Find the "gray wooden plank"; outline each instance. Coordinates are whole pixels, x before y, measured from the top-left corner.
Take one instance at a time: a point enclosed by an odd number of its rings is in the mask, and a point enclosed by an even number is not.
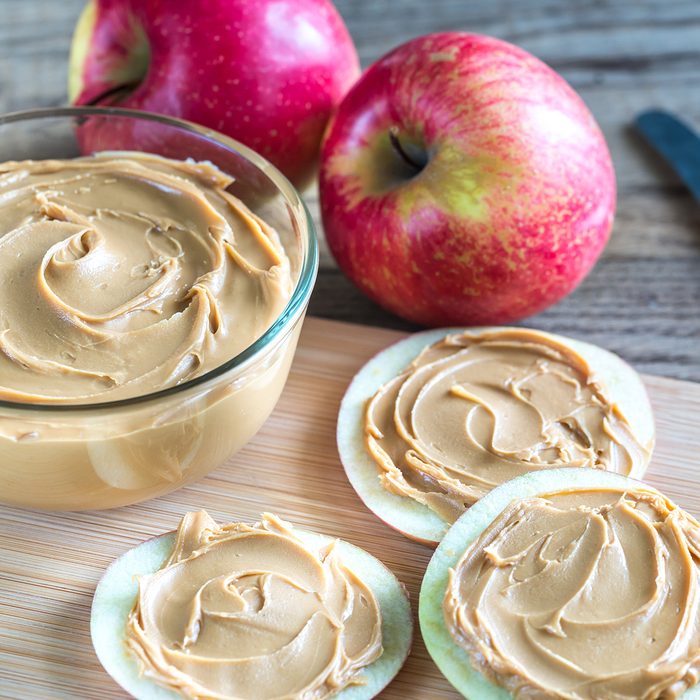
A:
[[[596,343],[618,353],[640,371],[700,382],[700,265],[696,259],[615,258],[611,257],[602,260],[582,285],[563,301],[544,312],[519,323]],[[397,318],[363,297],[349,281],[336,270],[321,270],[308,313],[328,318],[353,321],[360,317],[364,323],[403,330],[415,330],[419,328]]]

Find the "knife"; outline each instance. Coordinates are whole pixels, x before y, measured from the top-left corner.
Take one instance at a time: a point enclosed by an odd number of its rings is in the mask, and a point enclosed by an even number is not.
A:
[[[646,140],[668,163],[672,167],[692,193],[696,200],[700,201],[700,136],[691,128],[672,114],[661,110],[649,110],[638,115],[635,120],[636,127]]]

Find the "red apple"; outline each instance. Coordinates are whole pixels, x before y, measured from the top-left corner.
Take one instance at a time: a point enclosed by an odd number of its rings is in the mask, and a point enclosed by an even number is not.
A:
[[[591,269],[610,235],[617,191],[608,148],[594,119],[578,95],[556,72],[522,49],[491,37],[462,33],[440,33],[417,38],[397,48],[371,66],[344,99],[333,118],[322,149],[320,183],[322,216],[328,244],[342,270],[372,299],[402,317],[424,325],[504,324],[540,311],[568,294]]]
[[[186,119],[228,134],[256,150],[281,169],[296,185],[306,184],[314,172],[322,135],[333,110],[360,72],[354,45],[339,14],[329,0],[90,0],[77,25],[72,45],[69,84],[69,99],[76,104],[106,104],[155,112]]]

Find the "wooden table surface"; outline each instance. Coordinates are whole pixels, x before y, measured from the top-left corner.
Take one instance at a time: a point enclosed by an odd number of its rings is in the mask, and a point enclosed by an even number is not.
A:
[[[335,0],[355,39],[364,67],[404,39],[433,31],[462,29],[495,35],[525,47],[563,74],[581,94],[601,124],[611,148],[618,175],[619,206],[612,240],[595,270],[575,293],[553,308],[527,321],[530,325],[590,340],[620,353],[641,371],[700,381],[700,206],[694,202],[668,167],[659,161],[629,128],[635,113],[652,106],[670,109],[700,129],[700,3],[695,0],[607,0],[575,3],[563,0]],[[0,111],[65,103],[66,64],[71,31],[84,0],[0,0]],[[338,271],[323,245],[322,266],[310,312],[316,315],[398,328],[411,328],[362,297]],[[314,192],[306,193],[313,212],[318,210]]]
[[[357,496],[346,477],[336,452],[336,413],[350,379],[370,357],[402,336],[397,332],[307,318],[285,392],[269,420],[247,446],[204,479],[146,503],[111,510],[76,513],[47,513],[0,506],[0,700],[128,700],[126,696],[102,669],[92,649],[89,632],[90,607],[95,586],[107,566],[121,553],[151,537],[174,528],[186,511],[204,508],[220,523],[236,519],[253,523],[265,509],[303,528],[343,538],[379,557],[407,587],[415,617],[422,578],[433,550],[401,536],[372,514]],[[645,480],[694,515],[700,516],[697,455],[700,450],[700,385],[645,375],[656,421],[657,443]],[[416,626],[411,654],[395,681],[376,700],[461,700],[430,659]]]

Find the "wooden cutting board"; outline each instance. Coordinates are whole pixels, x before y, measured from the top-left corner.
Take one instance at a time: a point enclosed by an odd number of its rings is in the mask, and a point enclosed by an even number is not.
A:
[[[92,650],[89,633],[89,614],[93,591],[105,567],[118,555],[149,537],[174,528],[186,510],[206,508],[217,521],[255,521],[262,510],[272,511],[300,526],[345,539],[364,548],[385,562],[408,587],[415,610],[422,576],[432,550],[407,540],[374,517],[363,505],[346,480],[335,446],[335,425],[339,402],[350,379],[369,357],[404,334],[396,332],[311,318],[306,322],[288,384],[275,412],[249,446],[203,481],[156,500],[116,510],[75,513],[47,513],[0,507],[0,697],[16,700],[63,699],[103,700],[127,697],[102,669]],[[700,450],[700,384],[645,376],[656,414],[658,442],[648,481],[694,514],[700,517],[700,472],[696,460]],[[459,698],[432,663],[417,631],[411,655],[399,676],[381,696],[385,699]]]

